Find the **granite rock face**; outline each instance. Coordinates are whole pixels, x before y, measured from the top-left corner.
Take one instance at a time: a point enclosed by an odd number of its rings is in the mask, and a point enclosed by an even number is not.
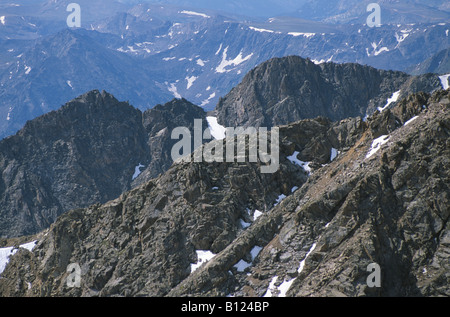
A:
[[[260,169],[264,162],[177,162],[164,173],[109,202],[67,212],[46,230],[31,238],[38,241],[33,251],[21,250],[12,256],[0,280],[0,295],[5,296],[325,296],[450,296],[449,251],[450,246],[449,173],[450,146],[449,91],[438,91],[432,94],[416,94],[400,101],[391,109],[376,112],[365,121],[357,117],[334,122],[322,117],[303,120],[279,127],[279,170],[272,174],[261,174]],[[71,276],[66,267],[75,262],[80,268],[80,287],[70,287],[67,281]],[[371,287],[368,282],[371,267],[375,264],[379,267],[380,287]],[[216,150],[223,146],[223,141],[212,141],[193,152],[192,157],[213,145]],[[201,256],[206,252],[213,256],[205,265]]]
[[[171,165],[170,150],[171,142],[170,135],[158,128],[164,126],[170,129],[174,124],[192,128],[194,117],[205,121],[206,115],[202,109],[184,100],[174,100],[166,105],[160,105],[143,113],[125,102],[120,102],[107,92],[91,91],[69,102],[58,111],[54,111],[30,121],[15,135],[0,141],[0,169],[2,173],[0,180],[0,237],[14,237],[37,233],[49,227],[63,212],[97,203],[104,203],[131,189],[145,175],[156,176],[168,169]],[[135,168],[141,165],[150,170],[134,179]],[[167,153],[167,156],[155,157],[150,153]]]

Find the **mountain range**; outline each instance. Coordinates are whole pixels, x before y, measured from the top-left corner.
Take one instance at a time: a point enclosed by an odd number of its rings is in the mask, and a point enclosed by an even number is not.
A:
[[[144,0],[145,3],[165,5],[180,6],[195,9],[211,10],[219,12],[226,15],[239,16],[245,16],[262,19],[277,16],[293,16],[312,21],[319,21],[335,23],[365,23],[367,16],[367,6],[374,1],[368,0],[352,0],[348,1],[338,0],[299,0],[295,1],[289,0],[280,0],[276,1],[270,0],[261,1],[251,0],[245,2],[233,0],[229,1],[217,0],[213,2],[202,0],[168,0],[164,1],[158,0]],[[391,23],[406,23],[437,22],[448,21],[449,18],[450,6],[446,1],[438,0],[405,0],[401,1],[389,0],[383,0],[376,2],[381,6],[383,16]],[[136,4],[141,1],[121,1],[128,4]]]
[[[49,228],[31,236],[2,240],[8,247],[0,251],[11,253],[0,280],[0,295],[5,296],[126,296],[174,297],[185,296],[246,296],[257,297],[318,296],[449,296],[449,231],[448,189],[449,91],[438,90],[432,94],[422,93],[410,95],[384,111],[377,111],[364,122],[360,116],[334,122],[324,117],[302,120],[280,127],[280,168],[275,174],[260,174],[259,167],[262,163],[209,163],[175,162],[166,172],[104,204],[98,204],[64,213]],[[378,287],[368,284],[368,268],[378,264],[381,280]],[[79,286],[69,284],[71,264],[79,268]],[[217,140],[216,146],[226,146]]]
[[[60,107],[64,103],[90,90],[106,90],[121,100],[126,100],[143,111],[174,98],[182,97],[208,110],[214,110],[220,98],[229,93],[251,69],[272,58],[296,55],[308,58],[318,64],[328,61],[339,63],[356,63],[386,70],[395,70],[423,74],[433,69],[415,67],[435,57],[450,46],[448,19],[423,21],[415,24],[391,21],[378,28],[371,28],[363,23],[337,24],[320,20],[312,21],[293,16],[274,16],[267,19],[224,15],[226,11],[203,10],[198,12],[188,7],[147,3],[133,5],[114,2],[107,10],[93,9],[102,7],[103,1],[81,2],[83,23],[81,29],[68,29],[65,20],[69,13],[64,11],[67,2],[40,1],[27,6],[2,5],[5,12],[0,27],[0,96],[0,137],[5,137],[16,133],[29,120]],[[442,67],[432,71],[447,73],[448,68]],[[432,8],[446,12],[444,7],[436,4]]]
[[[58,110],[50,112],[30,121],[15,135],[0,141],[0,158],[2,173],[0,225],[0,235],[7,237],[34,234],[46,228],[64,212],[96,203],[104,203],[118,196],[122,193],[163,173],[172,165],[171,149],[177,141],[171,138],[172,131],[177,127],[187,127],[193,135],[195,119],[201,119],[203,128],[212,127],[206,111],[184,99],[175,99],[163,105],[158,105],[143,112],[126,102],[120,102],[109,92],[95,90],[77,97]],[[430,93],[444,88],[445,81],[435,74],[412,76],[399,72],[378,70],[372,67],[355,64],[315,63],[297,56],[270,59],[250,71],[238,85],[219,101],[217,108],[209,113],[209,117],[216,117],[218,124],[224,127],[274,127],[321,116],[336,121],[358,116],[366,120],[368,115],[389,108],[397,101],[413,93],[422,92]],[[133,178],[137,166],[139,175]]]
[[[82,28],[68,28],[66,24],[68,0],[25,0],[19,4],[2,2],[0,13],[0,297],[446,297],[450,295],[449,151],[450,147],[450,77],[448,63],[450,6],[443,0],[381,0],[382,26],[366,26],[368,1],[296,1],[264,2],[157,0],[80,1]],[[188,155],[174,160],[178,132],[191,137]],[[247,137],[233,134],[228,128],[249,128]],[[272,173],[260,172],[273,162],[278,168]],[[259,156],[246,160],[255,149]]]

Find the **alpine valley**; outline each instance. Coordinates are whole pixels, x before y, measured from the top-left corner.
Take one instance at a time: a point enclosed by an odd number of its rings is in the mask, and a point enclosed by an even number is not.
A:
[[[217,1],[214,7],[209,1],[132,1],[80,0],[82,28],[67,28],[67,0],[26,0],[0,3],[0,265],[0,297],[450,297],[450,76],[449,51],[450,8],[446,1],[380,1],[383,24],[379,27],[366,26],[368,1],[252,1]],[[239,142],[239,136],[225,134],[225,127],[269,128],[270,134],[279,133],[279,167],[275,173],[260,173],[267,162],[259,158],[253,163],[234,152],[234,161],[195,161],[212,147],[216,153],[228,153],[228,140]],[[192,135],[198,134],[201,124],[202,143],[191,142],[190,159],[172,160],[171,152],[178,141],[172,132],[181,126]],[[212,311],[217,307],[189,303],[185,310]],[[369,282],[372,267],[379,268],[375,286]],[[252,152],[250,142],[244,142],[246,153]]]

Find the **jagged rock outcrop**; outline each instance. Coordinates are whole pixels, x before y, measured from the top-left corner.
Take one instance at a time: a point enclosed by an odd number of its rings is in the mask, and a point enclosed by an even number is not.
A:
[[[268,294],[290,296],[449,296],[449,216],[449,142],[450,126],[449,118],[450,92],[439,92],[428,98],[419,112],[414,100],[422,98],[423,94],[401,101],[402,107],[415,116],[397,118],[397,127],[390,131],[386,145],[369,157],[372,141],[381,129],[389,130],[391,112],[376,113],[359,139],[349,150],[340,154],[336,160],[314,173],[305,185],[272,210],[266,221],[276,221],[279,227],[270,243],[262,245],[242,237],[173,290],[170,295],[231,294],[237,296],[262,296]],[[230,268],[227,259],[238,244],[242,253],[249,252],[255,245],[263,247],[249,269],[240,274],[234,271],[227,277],[236,281],[230,288],[220,281],[212,285],[206,281],[217,280],[218,273]],[[369,288],[367,280],[370,273],[367,269],[370,263],[377,263],[381,269],[381,287]],[[267,229],[254,225],[247,233],[250,238]]]
[[[39,240],[33,251],[21,250],[12,256],[0,280],[0,295],[8,296],[283,296],[450,296],[449,270],[450,226],[449,221],[450,92],[438,91],[432,95],[418,94],[401,101],[392,109],[377,112],[365,122],[359,117],[333,122],[324,118],[308,119],[280,127],[280,168],[275,174],[262,174],[259,169],[262,163],[201,163],[177,162],[165,173],[105,204],[71,211],[63,215],[48,230],[33,238]],[[367,266],[375,262],[381,267],[381,287],[369,288]],[[69,287],[67,266],[76,262],[81,268],[80,287]],[[192,272],[192,265],[200,261],[200,250],[215,256]],[[211,145],[206,144],[193,155]]]
[[[348,117],[363,116],[373,113],[379,107],[384,107],[395,92],[400,91],[399,97],[422,91],[429,92],[442,88],[438,75],[430,74],[419,76],[413,76],[400,72],[379,70],[374,68],[357,64],[346,64],[324,63],[317,65],[310,60],[295,56],[289,56],[281,58],[274,58],[256,67],[247,74],[239,85],[234,88],[223,98],[219,101],[216,110],[219,123],[228,126],[276,126],[318,116],[325,116],[335,121],[344,119]]]
[[[144,128],[147,133],[147,141],[149,157],[145,167],[142,172],[132,185],[134,187],[156,177],[169,169],[173,162],[171,155],[171,150],[174,144],[178,142],[178,139],[171,140],[171,134],[174,129],[180,127],[185,127],[192,132],[194,131],[194,119],[202,119],[202,128],[206,129],[208,125],[205,111],[201,108],[184,99],[174,99],[163,105],[158,105],[153,108],[148,110],[143,113],[143,124]],[[190,145],[194,148],[193,141]]]
[[[54,111],[28,122],[17,134],[0,141],[0,169],[2,173],[0,180],[0,237],[13,237],[34,234],[48,228],[62,213],[72,209],[86,207],[95,203],[104,203],[131,189],[140,178],[133,179],[136,168],[141,164],[151,170],[144,175],[156,176],[168,169],[172,163],[169,148],[173,142],[168,134],[160,131],[164,127],[170,128],[175,123],[192,129],[193,116],[205,122],[206,113],[200,108],[184,100],[175,100],[164,106],[160,105],[143,113],[125,102],[120,102],[107,92],[91,91],[69,102],[58,111]],[[163,153],[159,157],[152,153]]]

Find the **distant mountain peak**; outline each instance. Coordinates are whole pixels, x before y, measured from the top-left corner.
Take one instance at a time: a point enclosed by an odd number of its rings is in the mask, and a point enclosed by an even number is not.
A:
[[[289,56],[280,58],[273,58],[259,65],[250,71],[237,86],[232,89],[229,94],[219,100],[216,110],[219,122],[225,126],[273,126],[286,124],[303,119],[325,116],[334,121],[343,119],[347,117],[365,116],[372,113],[378,108],[383,108],[394,93],[405,95],[409,93],[421,91],[431,92],[441,87],[438,76],[432,74],[415,77],[402,72],[378,70],[372,67],[351,63],[338,64],[330,62],[317,65],[313,61],[297,56]]]
[[[68,103],[79,102],[90,104],[101,105],[114,104],[119,102],[113,95],[104,90],[101,90],[95,89],[81,95],[77,97],[71,102]]]
[[[0,237],[5,236],[11,237],[36,233],[54,222],[58,216],[71,209],[107,201],[116,197],[135,186],[162,173],[172,165],[171,148],[175,141],[170,138],[170,131],[178,126],[191,128],[195,119],[202,119],[206,128],[206,112],[184,99],[172,101],[149,110],[142,112],[126,102],[122,102],[109,92],[96,89],[85,93],[73,99],[57,110],[47,113],[27,122],[23,128],[14,135],[0,141],[0,170],[5,171],[0,178],[0,183],[9,185],[0,187]],[[139,177],[134,177],[137,167],[145,167]],[[30,215],[25,217],[24,212]]]

